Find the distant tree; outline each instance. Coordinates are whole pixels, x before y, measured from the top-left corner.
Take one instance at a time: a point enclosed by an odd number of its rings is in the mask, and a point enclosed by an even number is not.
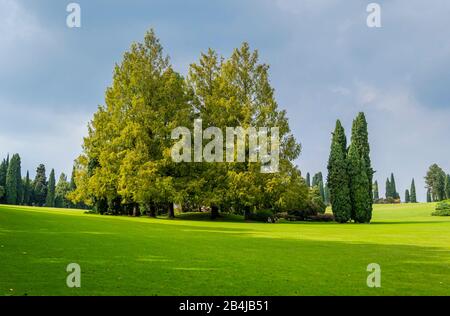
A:
[[[416,192],[415,181],[413,177],[411,184],[410,193],[410,197],[411,203],[417,203],[417,197]]]
[[[389,178],[387,178],[386,183],[386,187],[385,191],[386,189],[385,197],[386,199],[393,198],[391,182],[390,182]]]
[[[373,197],[374,201],[380,200],[379,199],[379,188],[378,183],[376,180],[373,185]]]
[[[393,173],[391,173],[390,186],[390,190],[391,196],[394,199],[400,199],[400,196],[397,190],[396,185],[395,178]]]
[[[308,172],[306,176],[306,183],[307,187],[311,187],[310,173]]]
[[[55,189],[56,185],[55,183],[56,181],[55,176],[55,172],[53,168],[50,173],[48,182],[47,186],[46,205],[48,207],[54,207],[55,205]]]
[[[70,207],[70,203],[67,198],[67,194],[71,191],[70,184],[67,180],[67,176],[63,173],[61,173],[55,190],[55,207],[62,208],[66,208]]]
[[[441,201],[446,198],[445,187],[446,175],[444,171],[437,164],[433,164],[429,169],[425,178],[426,188],[430,190],[431,197],[432,201]]]
[[[428,203],[432,202],[431,191],[430,189],[427,189],[427,203]]]
[[[410,197],[410,193],[408,189],[406,189],[405,194],[405,203],[409,203],[411,202]]]
[[[25,179],[23,179],[23,205],[30,205],[31,201],[32,191],[31,181],[29,175],[29,171],[27,171]]]
[[[450,174],[447,174],[445,182],[445,191],[446,199],[450,199]]]
[[[0,196],[0,203],[6,203],[6,178],[9,162],[9,154],[5,160],[4,158],[2,162],[0,165],[0,187],[4,188],[3,189],[3,194],[1,198]]]
[[[35,178],[33,182],[33,204],[37,205],[38,206],[42,206],[45,204],[47,195],[47,183],[45,167],[42,163],[37,168]]]
[[[9,163],[6,178],[6,203],[13,205],[20,205],[22,202],[22,194],[23,196],[22,188],[21,165],[21,160],[19,154],[14,154],[11,159]]]
[[[332,140],[330,154],[328,162],[328,177],[327,182],[330,193],[330,199],[332,210],[336,220],[341,223],[345,223],[351,219],[351,212],[352,208],[350,196],[350,189],[349,176],[347,170],[347,142],[345,132],[339,120],[338,120],[333,134],[332,135]]]

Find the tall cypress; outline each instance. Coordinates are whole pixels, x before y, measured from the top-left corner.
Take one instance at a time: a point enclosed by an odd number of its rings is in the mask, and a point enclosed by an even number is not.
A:
[[[410,193],[408,189],[406,189],[405,194],[405,203],[409,203],[411,202],[410,197]]]
[[[351,144],[348,151],[348,168],[350,180],[350,193],[352,204],[352,218],[355,222],[368,223],[372,217],[372,207],[373,201],[372,184],[373,174],[374,172],[371,166],[370,151],[370,146],[368,140],[368,131],[367,124],[364,113],[360,112],[353,122]]]
[[[9,162],[8,167],[6,178],[6,203],[13,205],[18,205],[22,203],[22,188],[21,165],[21,160],[19,154],[14,154]]]
[[[328,175],[327,182],[330,194],[330,201],[333,213],[337,222],[344,223],[350,220],[352,207],[350,197],[349,176],[347,172],[347,142],[344,129],[339,119],[336,123],[335,131],[332,136],[332,140],[329,160],[328,163]]]
[[[391,193],[391,197],[395,199],[400,199],[400,196],[398,192],[397,191],[396,185],[395,178],[393,173],[391,173],[390,187]]]
[[[380,200],[379,199],[379,188],[378,183],[379,182],[375,181],[373,187],[373,197],[374,201]]]
[[[306,183],[307,187],[311,187],[310,173],[308,172],[306,176]]]
[[[9,154],[7,159],[3,159],[2,163],[0,165],[0,187],[1,187],[4,194],[2,195],[4,196],[0,196],[0,203],[6,203],[6,177],[8,169],[9,159]]]
[[[25,179],[23,181],[23,205],[30,205],[31,199],[31,183],[29,175],[29,171],[27,171]]]
[[[386,199],[393,198],[392,193],[391,183],[389,179],[390,178],[387,178],[386,183],[386,191],[385,195]]]
[[[55,205],[55,186],[56,188],[55,172],[53,168],[50,173],[47,188],[46,202],[46,206],[49,207],[54,207]]]
[[[45,167],[42,163],[37,167],[36,174],[33,184],[33,203],[38,206],[42,206],[44,205],[46,201],[47,191],[47,187],[46,172]]]
[[[417,197],[416,192],[415,181],[413,177],[411,184],[410,193],[410,199],[411,203],[417,203]]]

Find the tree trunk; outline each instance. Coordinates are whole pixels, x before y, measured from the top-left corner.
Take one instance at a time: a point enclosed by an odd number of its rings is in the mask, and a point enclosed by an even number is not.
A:
[[[211,208],[211,219],[215,219],[219,217],[220,216],[219,213],[219,209],[217,205],[212,205]]]
[[[173,203],[169,203],[169,210],[168,215],[169,219],[173,219],[175,218],[174,209],[174,205]]]
[[[156,218],[156,205],[155,207],[154,203],[151,203],[149,206],[149,216],[153,218]]]

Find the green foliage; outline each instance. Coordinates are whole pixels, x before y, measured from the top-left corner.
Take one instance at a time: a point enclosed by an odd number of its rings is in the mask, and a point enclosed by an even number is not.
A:
[[[411,184],[410,193],[410,197],[411,203],[417,203],[417,197],[416,192],[415,181],[413,177]]]
[[[324,214],[326,210],[326,205],[323,201],[319,188],[316,186],[310,189],[309,200],[307,209],[311,211],[312,211],[313,214]]]
[[[9,161],[9,154],[5,160],[4,158],[2,162],[0,165],[0,186],[3,187],[4,193],[0,198],[0,202],[2,203],[6,203],[6,178],[8,169]]]
[[[308,172],[306,176],[306,184],[308,188],[312,186],[311,185],[310,173]]]
[[[405,191],[405,203],[410,203],[411,201],[410,197],[410,193],[408,189]]]
[[[444,201],[446,202],[441,202],[437,204],[436,209],[432,214],[432,216],[450,216],[450,201]]]
[[[36,174],[35,178],[33,182],[33,204],[37,206],[42,206],[45,204],[47,195],[47,184],[45,167],[42,163],[37,167],[36,172]]]
[[[21,160],[19,154],[14,154],[9,162],[8,168],[6,176],[6,187],[5,185],[6,193],[6,203],[14,205],[18,205],[22,203],[23,193],[21,171]]]
[[[355,120],[353,121],[351,145],[348,150],[348,154],[347,158],[348,162],[348,169],[350,188],[350,195],[352,208],[351,217],[355,222],[364,223],[370,222],[372,215],[373,194],[372,189],[372,185],[373,169],[371,168],[370,153],[370,147],[368,141],[367,123],[363,113],[359,113]]]
[[[378,201],[380,199],[379,194],[379,186],[377,181],[375,181],[375,183],[373,185],[373,197],[374,201]]]
[[[342,126],[340,121],[338,119],[332,138],[331,149],[328,164],[328,177],[327,181],[330,193],[330,200],[332,207],[333,214],[338,222],[343,223],[349,221],[351,217],[351,212],[352,208],[350,196],[350,181],[348,173],[347,154],[347,142],[344,129]]]
[[[446,199],[450,199],[450,174],[447,174],[445,181],[445,191]]]
[[[56,185],[55,172],[53,168],[50,173],[48,182],[47,187],[47,192],[45,205],[48,207],[54,207],[55,205],[55,187]]]
[[[23,205],[31,205],[32,192],[32,188],[31,181],[29,176],[29,172],[27,171],[25,179],[23,181]]]
[[[66,208],[71,207],[71,203],[70,202],[67,198],[67,196],[71,190],[70,184],[67,180],[67,176],[63,173],[61,173],[57,184],[55,190],[55,207],[62,208]]]
[[[446,189],[445,185],[446,179],[446,175],[444,171],[437,164],[433,164],[429,169],[425,178],[426,187],[430,190],[431,199],[433,202],[445,200],[446,196]]]
[[[426,197],[427,203],[431,203],[432,202],[431,191],[430,189],[427,189],[427,199]]]

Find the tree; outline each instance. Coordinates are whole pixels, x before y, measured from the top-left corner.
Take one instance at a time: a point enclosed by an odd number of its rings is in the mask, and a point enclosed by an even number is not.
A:
[[[373,185],[373,197],[374,201],[380,200],[379,199],[379,188],[378,183],[376,180],[375,183]]]
[[[328,185],[328,184],[327,182],[324,186],[324,203],[327,205],[331,204],[330,203],[330,193]]]
[[[20,205],[22,202],[22,194],[23,196],[22,188],[21,165],[21,160],[19,154],[14,154],[9,162],[6,178],[6,200],[7,204],[16,205]]]
[[[29,171],[27,171],[25,179],[23,181],[23,205],[31,205],[32,189],[31,181],[29,175]]]
[[[306,176],[306,184],[308,188],[311,187],[310,173],[308,172]]]
[[[433,202],[438,201],[443,201],[446,197],[445,187],[446,175],[444,171],[437,164],[433,164],[429,169],[426,176],[425,175],[426,188],[430,190],[431,198]]]
[[[390,178],[387,178],[386,182],[385,191],[386,189],[385,198],[388,199],[393,198],[392,188],[391,183],[389,179]]]
[[[347,142],[344,129],[342,126],[340,121],[338,120],[333,134],[332,135],[332,140],[330,154],[328,162],[328,174],[327,181],[330,193],[330,199],[332,210],[336,220],[341,223],[345,223],[351,219],[351,212],[352,208],[350,196],[349,176],[347,170]]]
[[[416,192],[415,181],[413,177],[411,184],[410,193],[410,197],[411,203],[417,203],[417,199]]]
[[[427,189],[427,200],[426,198],[427,202],[427,203],[431,203],[432,202],[431,191],[430,189]]]
[[[400,196],[398,192],[397,191],[396,185],[395,178],[393,173],[391,173],[390,186],[390,197],[396,200],[400,199]]]
[[[55,183],[56,181],[55,176],[55,172],[53,168],[50,173],[48,182],[47,187],[46,203],[45,203],[47,207],[54,207],[55,205]]]
[[[42,163],[37,167],[36,171],[36,175],[35,178],[33,182],[33,204],[37,205],[38,206],[42,206],[45,204],[47,195],[47,184],[45,167]]]
[[[372,209],[373,199],[372,186],[373,170],[370,164],[370,147],[368,141],[367,123],[363,113],[359,113],[355,120],[353,122],[351,144],[348,151],[348,172],[350,180],[350,194],[352,205],[352,218],[355,222],[364,223],[370,222],[372,215]]]
[[[445,191],[446,199],[450,199],[450,174],[447,174],[445,182]]]
[[[406,189],[405,194],[405,203],[410,203],[411,201],[410,197],[410,193],[408,189]]]
[[[0,165],[0,187],[3,188],[3,193],[4,193],[0,198],[0,203],[6,203],[6,178],[8,169],[9,161],[9,153],[6,159],[3,159],[2,163]]]
[[[57,184],[55,190],[55,207],[60,208],[66,208],[70,207],[70,203],[67,198],[68,193],[71,191],[70,183],[67,180],[67,176],[63,173],[61,173]]]

